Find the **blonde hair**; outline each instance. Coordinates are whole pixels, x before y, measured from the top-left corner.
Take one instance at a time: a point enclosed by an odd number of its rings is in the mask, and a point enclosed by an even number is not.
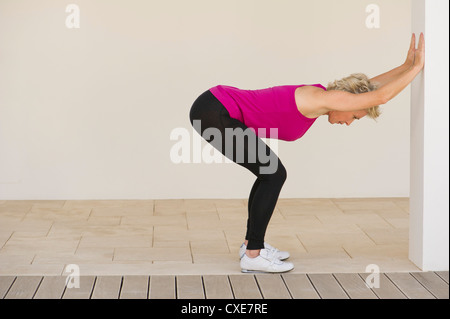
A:
[[[355,73],[340,80],[336,80],[333,82],[328,84],[327,90],[335,90],[344,91],[356,94],[364,93],[373,91],[378,88],[376,84],[370,82],[370,80],[365,74],[361,73]],[[366,110],[370,118],[375,119],[379,117],[381,113],[379,106],[374,106]]]

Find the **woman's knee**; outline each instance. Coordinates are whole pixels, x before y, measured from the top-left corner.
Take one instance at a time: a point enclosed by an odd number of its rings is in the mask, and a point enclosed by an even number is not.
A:
[[[287,177],[287,171],[283,164],[279,160],[278,167],[276,174],[277,179],[283,182],[284,183],[286,181]]]
[[[287,177],[287,171],[286,169],[279,159],[278,159],[276,163],[276,168],[274,168],[273,164],[267,167],[266,173],[262,173],[261,172],[260,177],[265,180],[268,180],[279,183],[282,185],[286,181]]]

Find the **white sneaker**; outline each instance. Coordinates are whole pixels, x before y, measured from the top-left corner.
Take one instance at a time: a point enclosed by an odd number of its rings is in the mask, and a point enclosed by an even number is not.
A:
[[[264,243],[264,246],[266,250],[267,250],[276,258],[283,261],[284,260],[288,259],[290,256],[289,252],[283,251],[278,250],[278,249],[273,247],[267,243]],[[244,242],[241,246],[239,251],[240,259],[245,255],[247,247],[246,246]]]
[[[265,249],[261,249],[259,257],[252,258],[248,257],[245,253],[240,262],[241,270],[244,273],[280,273],[287,272],[294,269],[294,265],[289,262],[284,262],[272,257],[272,255],[269,251]]]

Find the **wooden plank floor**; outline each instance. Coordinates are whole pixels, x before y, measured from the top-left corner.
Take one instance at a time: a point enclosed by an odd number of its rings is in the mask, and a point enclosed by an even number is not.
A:
[[[0,276],[0,299],[449,299],[449,293],[448,272],[415,272],[411,273],[392,273],[380,274],[380,288],[367,288],[365,281],[366,274],[350,274],[346,273],[330,274],[293,274],[271,275],[266,274],[244,275],[166,276],[90,276],[80,277],[80,288],[66,288],[66,277],[58,276]]]

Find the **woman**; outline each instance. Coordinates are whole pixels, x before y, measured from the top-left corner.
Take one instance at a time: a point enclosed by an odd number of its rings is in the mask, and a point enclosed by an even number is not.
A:
[[[327,115],[330,124],[349,124],[364,117],[377,118],[380,114],[378,106],[387,103],[409,85],[424,66],[424,35],[420,35],[418,49],[415,48],[415,37],[413,33],[405,64],[371,79],[363,74],[355,74],[330,84],[326,88],[319,84],[309,85],[280,86],[261,90],[241,90],[237,88],[225,86],[217,86],[205,92],[197,98],[190,111],[190,122],[201,136],[228,158],[251,171],[257,178],[251,190],[248,202],[247,234],[240,250],[240,263],[242,272],[270,272],[274,273],[290,271],[294,268],[293,263],[283,262],[290,254],[279,250],[264,242],[265,233],[287,175],[285,168],[275,153],[259,137],[277,138],[281,140],[294,141],[303,136],[319,116]]]

